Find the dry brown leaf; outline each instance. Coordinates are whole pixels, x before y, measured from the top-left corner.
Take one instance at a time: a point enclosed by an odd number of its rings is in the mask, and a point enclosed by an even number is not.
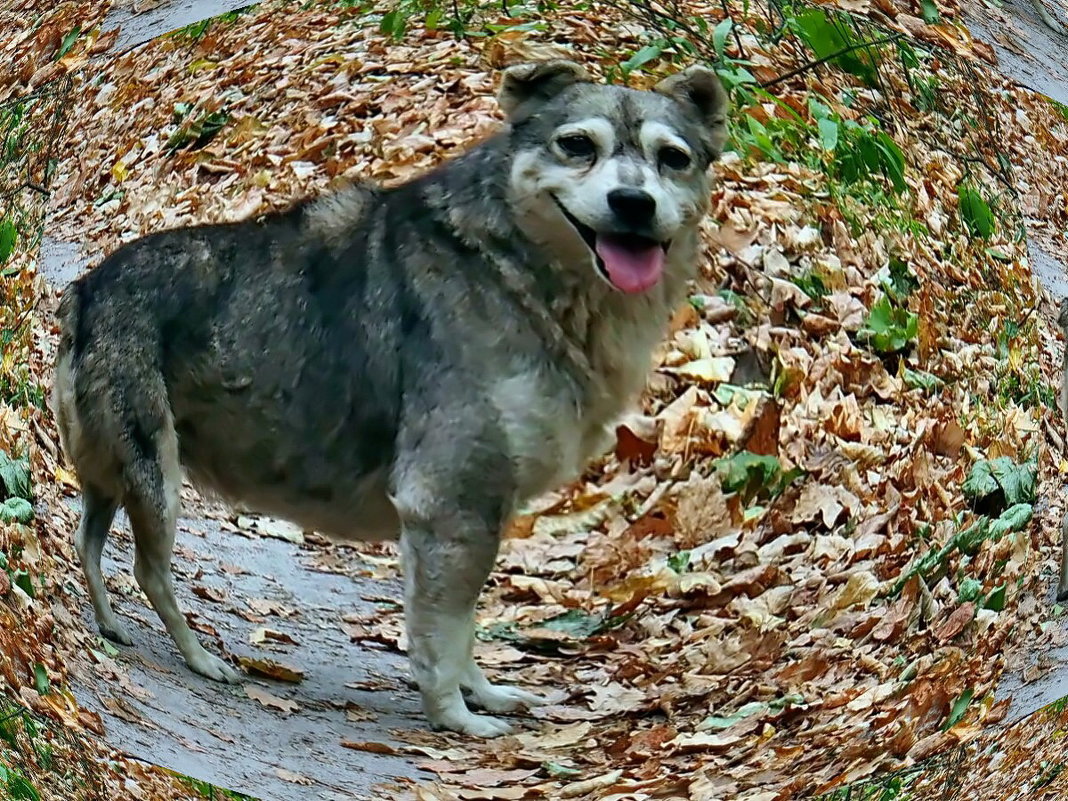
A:
[[[300,706],[296,702],[289,699],[284,699],[276,696],[264,689],[255,685],[250,684],[245,687],[246,694],[253,700],[257,701],[266,707],[277,709],[287,715],[299,710]]]

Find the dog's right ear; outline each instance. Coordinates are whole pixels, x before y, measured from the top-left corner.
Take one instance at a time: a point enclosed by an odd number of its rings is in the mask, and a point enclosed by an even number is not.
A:
[[[504,72],[501,86],[498,93],[498,102],[505,114],[510,118],[514,118],[518,110],[525,107],[529,108],[530,101],[545,102],[570,85],[581,82],[589,82],[591,77],[582,65],[566,60],[559,59],[544,62],[521,64],[507,68]]]

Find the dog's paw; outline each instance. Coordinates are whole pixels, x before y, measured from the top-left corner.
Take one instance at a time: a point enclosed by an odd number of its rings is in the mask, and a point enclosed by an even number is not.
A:
[[[242,680],[240,674],[220,658],[206,651],[202,651],[193,659],[188,660],[189,667],[195,672],[212,680],[230,684],[239,684]]]
[[[540,696],[515,687],[503,685],[491,685],[472,692],[472,701],[485,710],[500,714],[513,712],[521,708],[526,708],[545,704],[547,700]]]
[[[99,624],[99,633],[106,639],[117,644],[125,646],[131,646],[134,642],[133,638],[124,625],[116,620],[106,624],[104,623]]]
[[[512,727],[505,721],[490,716],[474,714],[466,710],[462,713],[453,713],[437,721],[432,721],[432,728],[439,730],[448,730],[472,736],[484,738],[494,738],[512,733]]]

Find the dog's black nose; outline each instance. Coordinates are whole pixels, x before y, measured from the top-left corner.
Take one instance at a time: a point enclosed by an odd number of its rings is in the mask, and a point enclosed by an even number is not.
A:
[[[640,189],[627,187],[612,190],[608,193],[607,198],[609,206],[618,219],[628,227],[639,228],[648,226],[652,221],[656,212],[656,202],[654,197]]]

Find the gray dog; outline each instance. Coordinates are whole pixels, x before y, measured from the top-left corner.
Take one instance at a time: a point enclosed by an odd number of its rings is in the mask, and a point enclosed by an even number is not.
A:
[[[709,166],[724,146],[727,97],[714,72],[694,66],[645,91],[595,84],[577,63],[554,61],[508,68],[498,96],[509,122],[503,131],[435,171],[393,189],[357,186],[254,220],[160,232],[128,243],[66,289],[59,309],[61,328],[53,402],[64,448],[80,477],[85,507],[75,541],[101,633],[122,644],[133,641],[110,605],[99,563],[116,507],[126,508],[136,543],[134,576],[192,669],[212,679],[237,682],[236,671],[201,646],[176,603],[170,571],[183,468],[201,489],[340,539],[401,539],[411,667],[431,726],[491,737],[511,730],[503,720],[470,712],[462,691],[481,709],[504,714],[541,700],[527,691],[490,684],[472,658],[475,604],[498,551],[501,529],[521,503],[574,477],[612,442],[610,426],[643,389],[654,349],[697,266],[699,226],[710,196]]]

